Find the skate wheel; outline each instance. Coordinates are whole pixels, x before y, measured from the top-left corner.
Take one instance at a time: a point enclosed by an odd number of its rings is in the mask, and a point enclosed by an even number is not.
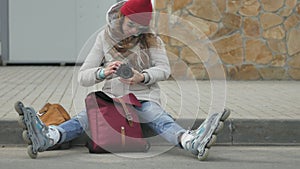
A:
[[[24,106],[24,104],[22,102],[18,101],[14,104],[15,111],[16,110],[19,115],[23,115],[23,113],[22,109]]]
[[[25,120],[24,122],[24,117],[22,114],[20,117],[19,115],[18,122],[19,126],[24,129],[26,129]]]
[[[209,148],[215,144],[217,139],[217,136],[216,135],[212,135],[209,142],[207,143],[206,147]]]
[[[36,159],[38,154],[38,153],[33,151],[33,146],[31,145],[30,144],[27,148],[27,152],[29,156],[33,159]]]
[[[203,161],[207,159],[209,153],[209,149],[207,148],[205,148],[203,153],[202,154],[198,154],[198,156],[197,156],[200,161]]]
[[[230,115],[230,110],[229,109],[225,109],[223,114],[221,118],[221,121],[225,121]]]
[[[217,128],[215,129],[214,134],[217,134],[223,129],[224,125],[224,124],[221,120],[218,124]]]
[[[29,137],[27,129],[26,131],[25,129],[22,133],[22,137],[24,141],[28,144],[32,144],[32,142]]]

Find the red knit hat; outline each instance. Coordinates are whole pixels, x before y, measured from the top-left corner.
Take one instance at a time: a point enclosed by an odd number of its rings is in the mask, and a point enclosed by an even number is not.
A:
[[[122,14],[130,18],[130,20],[131,20],[137,23],[145,26],[149,25],[150,21],[152,17],[152,7],[151,0],[128,0],[128,1],[124,3],[120,10]]]

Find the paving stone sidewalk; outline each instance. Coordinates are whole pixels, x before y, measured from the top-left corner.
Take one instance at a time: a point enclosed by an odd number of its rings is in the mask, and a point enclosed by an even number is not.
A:
[[[77,84],[77,72],[79,67],[23,66],[9,66],[5,67],[0,67],[0,120],[14,120],[18,117],[13,108],[14,103],[19,100],[37,109],[41,108],[47,102],[56,103],[60,103],[73,115],[84,109],[84,98],[90,91],[99,90],[101,85],[94,87],[86,88],[82,87]],[[232,108],[232,113],[231,118],[236,119],[300,119],[300,81],[227,81],[225,86],[218,87],[223,91],[214,90],[214,94],[218,92],[223,93],[226,88],[226,100],[224,100],[226,107]],[[181,118],[206,118],[212,99],[212,85],[210,81],[199,81],[187,82],[165,81],[159,83],[162,90],[162,102],[165,107],[173,116]]]

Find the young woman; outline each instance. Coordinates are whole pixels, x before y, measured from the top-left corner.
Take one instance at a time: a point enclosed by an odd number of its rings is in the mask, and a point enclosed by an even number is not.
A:
[[[83,86],[91,86],[101,82],[104,82],[103,92],[112,97],[119,97],[132,92],[142,103],[142,107],[136,108],[141,122],[150,126],[156,133],[160,135],[169,142],[195,154],[198,155],[198,145],[202,144],[200,139],[206,126],[204,125],[198,129],[192,131],[184,129],[175,122],[168,113],[164,111],[160,105],[160,89],[157,82],[167,79],[170,75],[170,68],[164,45],[161,39],[150,31],[149,25],[152,15],[152,5],[150,0],[131,0],[127,1],[122,1],[112,6],[107,13],[107,27],[102,31],[98,35],[95,43],[80,69],[78,77],[79,83]],[[66,142],[78,137],[86,131],[89,127],[87,115],[85,109],[75,117],[57,126],[51,126],[47,127],[36,117],[32,118],[33,127],[30,132],[39,142],[31,148],[34,150],[31,156],[36,157],[37,152],[45,151],[49,147]],[[133,77],[126,79],[119,77],[116,73],[119,68],[123,64],[127,64],[131,66],[133,71]],[[23,114],[22,109],[22,105],[19,101],[16,108],[19,114]],[[214,138],[206,142],[208,148],[215,142],[215,137],[211,137]],[[224,111],[223,121],[228,117],[229,111]],[[45,128],[43,132],[37,128]]]

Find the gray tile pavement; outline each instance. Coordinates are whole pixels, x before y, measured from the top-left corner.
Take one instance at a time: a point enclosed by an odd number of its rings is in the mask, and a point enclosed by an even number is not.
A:
[[[231,119],[300,119],[300,81],[228,81],[216,87],[209,81],[165,81],[159,83],[161,87],[162,104],[168,112],[176,118],[205,118],[212,102],[213,98],[218,98],[218,93],[226,93],[226,99],[221,99],[218,103],[223,101],[225,105],[232,110]],[[82,87],[77,84],[77,74],[79,67],[23,66],[8,66],[4,67],[0,67],[0,120],[14,120],[18,117],[13,108],[14,103],[19,100],[23,101],[27,105],[31,106],[38,110],[47,102],[56,103],[61,103],[73,116],[84,108],[84,98],[89,92],[101,89],[101,84],[93,87],[86,88]]]

